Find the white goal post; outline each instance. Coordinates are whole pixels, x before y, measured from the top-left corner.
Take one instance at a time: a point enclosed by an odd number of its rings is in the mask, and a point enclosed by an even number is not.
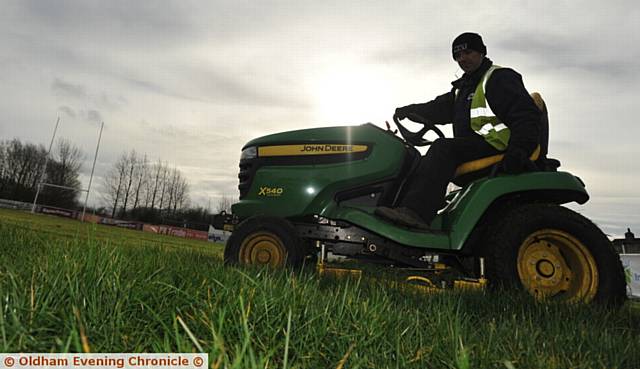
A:
[[[46,169],[49,157],[60,120],[58,116],[51,140],[50,145],[45,158],[45,163],[42,170],[33,203],[31,211],[33,213],[35,212],[39,195],[42,188],[47,186],[57,188],[81,192],[86,192],[85,200],[84,201],[82,215],[80,220],[84,221],[87,203],[90,191],[99,149],[104,125],[104,122],[101,123],[99,134],[94,157],[92,168],[87,189],[77,189],[72,187],[64,186],[43,182],[43,179],[46,173]]]

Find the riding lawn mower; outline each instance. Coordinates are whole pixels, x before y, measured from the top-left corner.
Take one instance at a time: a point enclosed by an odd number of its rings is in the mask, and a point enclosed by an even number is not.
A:
[[[225,263],[235,265],[264,265],[276,268],[301,265],[313,260],[321,274],[359,274],[360,270],[331,260],[342,259],[382,265],[407,271],[406,282],[418,284],[430,291],[452,288],[483,288],[487,285],[524,289],[539,299],[620,305],[626,298],[624,272],[619,258],[605,234],[589,219],[561,205],[573,202],[584,204],[589,198],[583,182],[571,173],[558,171],[559,161],[547,158],[548,124],[546,108],[538,95],[533,97],[543,111],[541,143],[530,158],[535,169],[518,175],[507,175],[498,170],[502,154],[469,162],[458,167],[454,181],[459,187],[447,195],[445,203],[428,230],[409,228],[383,220],[374,214],[376,207],[398,205],[421,154],[415,147],[431,144],[423,136],[430,130],[443,137],[439,128],[417,115],[408,118],[425,125],[419,132],[411,132],[394,116],[394,121],[400,132],[400,138],[388,125],[386,130],[369,123],[357,126],[314,128],[279,133],[253,139],[242,148],[239,177],[240,200],[232,205],[231,212],[215,215],[214,227],[232,232],[224,251]]]

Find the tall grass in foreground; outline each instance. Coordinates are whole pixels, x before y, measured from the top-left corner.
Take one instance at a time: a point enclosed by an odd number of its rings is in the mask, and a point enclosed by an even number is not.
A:
[[[203,246],[201,252],[195,247],[182,249],[172,246],[133,247],[89,234],[66,238],[52,234],[44,235],[6,223],[0,225],[0,349],[4,352],[142,352],[208,351],[211,368],[636,368],[640,368],[640,311],[628,306],[619,311],[608,311],[595,307],[536,304],[527,296],[516,293],[449,293],[427,296],[385,287],[381,282],[350,279],[336,281],[318,278],[313,272],[270,271],[226,267]]]

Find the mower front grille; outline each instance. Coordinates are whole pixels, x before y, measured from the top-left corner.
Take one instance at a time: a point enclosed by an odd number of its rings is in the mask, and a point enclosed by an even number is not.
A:
[[[240,193],[240,199],[243,199],[247,194],[251,186],[253,179],[255,171],[253,163],[254,164],[252,160],[241,160],[239,165],[240,169],[238,176],[239,180],[238,188]]]

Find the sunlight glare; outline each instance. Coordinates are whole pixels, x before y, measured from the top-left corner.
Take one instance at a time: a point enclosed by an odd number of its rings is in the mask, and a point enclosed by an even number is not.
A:
[[[379,125],[384,124],[384,120],[390,119],[394,110],[390,100],[390,87],[388,81],[389,77],[379,70],[365,66],[335,65],[319,75],[313,85],[316,115],[319,123],[325,125],[359,124],[373,122]]]

